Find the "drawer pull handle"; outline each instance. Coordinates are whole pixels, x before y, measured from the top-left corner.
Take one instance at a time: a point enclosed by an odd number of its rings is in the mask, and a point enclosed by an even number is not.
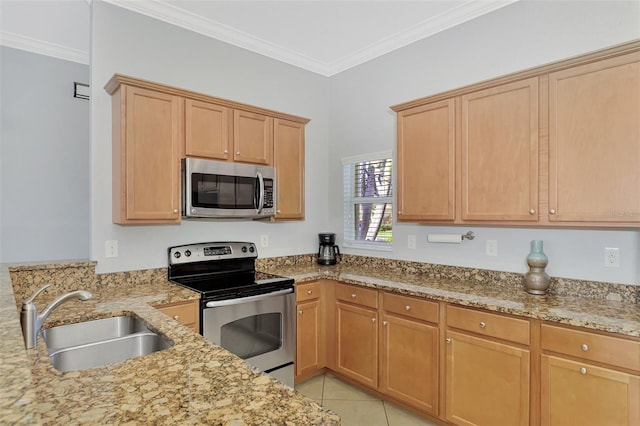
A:
[[[587,344],[582,344],[581,347],[582,351],[586,351],[584,352],[588,351],[589,348]]]
[[[580,373],[584,375],[587,374],[587,369],[584,367],[583,366],[580,370]]]
[[[486,323],[484,322],[480,322],[479,324],[480,328],[484,328],[486,327]]]
[[[450,338],[446,338],[445,341],[448,345],[449,344],[452,342],[452,339]]]
[[[388,321],[384,321],[382,322],[383,326],[387,326],[388,325]]]
[[[411,309],[410,305],[406,305],[405,307],[405,311],[409,311]]]
[[[179,315],[174,315],[173,318],[174,320],[178,321],[179,319]]]
[[[311,289],[310,291],[309,289],[307,292],[308,295],[311,295],[312,293]]]
[[[351,294],[351,298],[354,299],[356,298],[356,294]]]

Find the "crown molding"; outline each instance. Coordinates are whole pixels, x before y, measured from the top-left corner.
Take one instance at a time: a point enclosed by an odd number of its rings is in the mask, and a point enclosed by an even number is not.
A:
[[[90,58],[89,52],[72,48],[42,40],[33,38],[10,32],[0,31],[0,45],[60,59],[75,62],[89,66]]]
[[[303,54],[267,41],[213,20],[207,19],[160,0],[149,2],[142,2],[134,0],[103,0],[107,3],[163,21],[222,41],[327,77],[331,76],[449,28],[511,4],[520,0],[468,1],[454,9],[428,19],[360,50],[354,54],[331,63],[318,61]]]

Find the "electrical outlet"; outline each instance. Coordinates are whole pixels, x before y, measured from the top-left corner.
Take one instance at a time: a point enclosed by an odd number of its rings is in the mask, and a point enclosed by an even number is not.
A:
[[[416,236],[414,235],[408,235],[408,249],[416,249]]]
[[[491,256],[497,256],[498,254],[498,244],[497,240],[487,240],[486,243],[486,255]]]
[[[118,241],[116,240],[106,240],[105,243],[105,257],[109,258],[113,258],[118,257]]]
[[[619,248],[611,248],[605,247],[604,251],[605,255],[604,263],[605,267],[620,267],[620,252]]]
[[[269,236],[266,234],[262,234],[260,237],[261,248],[262,247],[268,247],[269,245]]]

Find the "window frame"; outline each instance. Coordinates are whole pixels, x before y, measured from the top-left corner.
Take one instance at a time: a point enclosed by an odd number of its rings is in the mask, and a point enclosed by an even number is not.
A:
[[[355,219],[354,210],[356,205],[365,203],[382,204],[390,204],[392,209],[392,239],[395,214],[393,212],[394,204],[394,198],[393,193],[395,189],[393,183],[394,163],[391,150],[379,152],[347,157],[342,158],[343,178],[343,246],[362,249],[382,251],[392,251],[393,242],[356,240],[352,230],[355,230]],[[355,170],[357,163],[369,161],[378,161],[380,160],[387,160],[391,161],[392,189],[391,196],[379,197],[361,197],[353,196],[356,184],[354,180]]]

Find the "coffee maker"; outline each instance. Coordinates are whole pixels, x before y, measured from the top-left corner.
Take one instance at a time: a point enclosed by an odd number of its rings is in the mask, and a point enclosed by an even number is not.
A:
[[[335,233],[319,233],[319,247],[318,254],[317,263],[321,265],[335,265],[337,262],[337,258],[341,256],[340,254],[339,247],[335,243]]]

